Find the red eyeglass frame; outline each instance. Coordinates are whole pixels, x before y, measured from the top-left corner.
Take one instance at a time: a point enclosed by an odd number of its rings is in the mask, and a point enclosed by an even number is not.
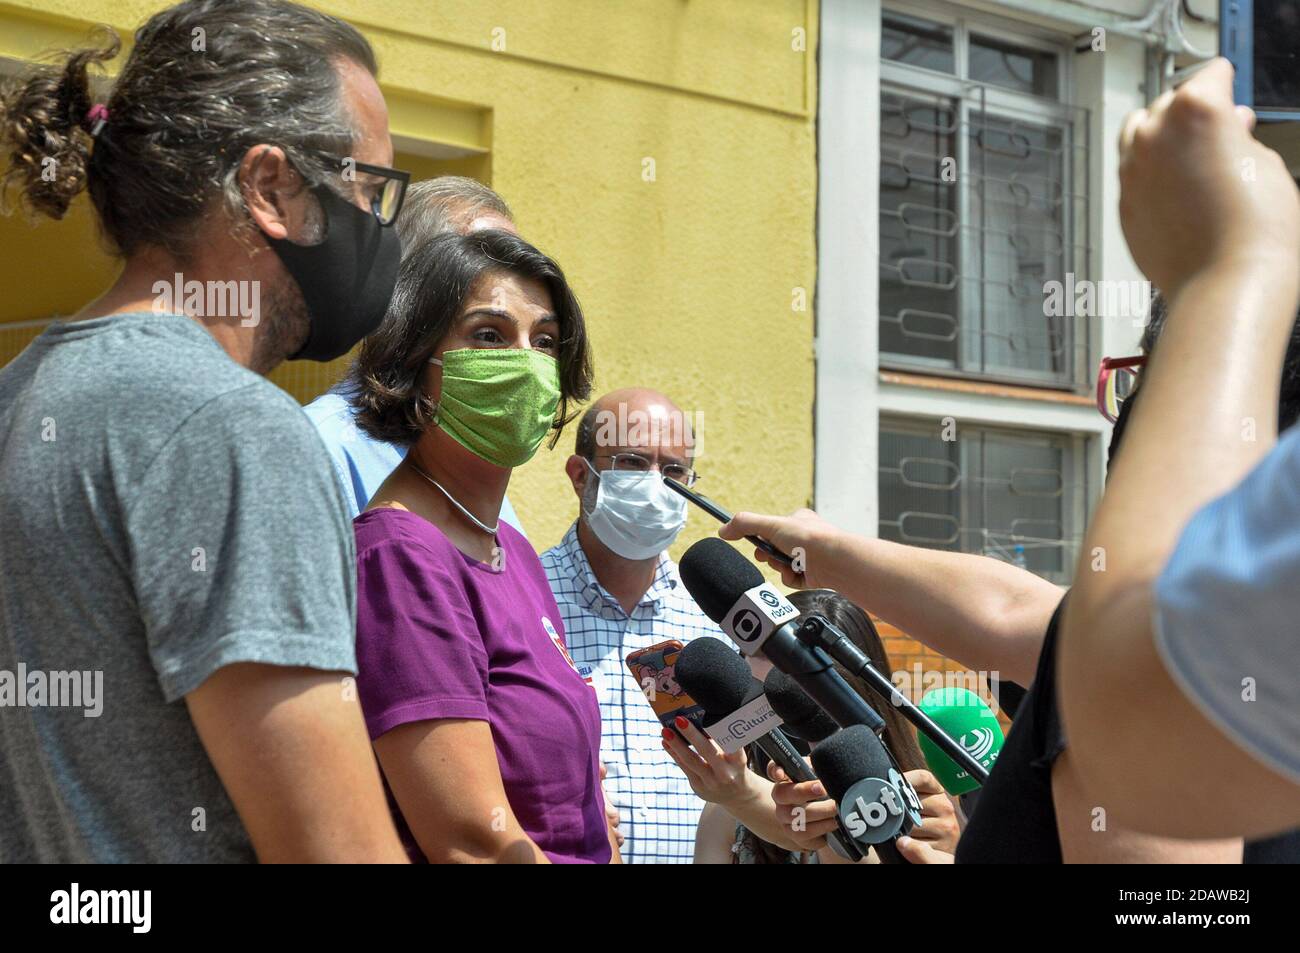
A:
[[[1146,354],[1119,358],[1104,357],[1100,360],[1096,389],[1096,401],[1099,412],[1113,425],[1118,418],[1108,412],[1105,399],[1106,389],[1112,373],[1117,370],[1143,367],[1147,362]]]

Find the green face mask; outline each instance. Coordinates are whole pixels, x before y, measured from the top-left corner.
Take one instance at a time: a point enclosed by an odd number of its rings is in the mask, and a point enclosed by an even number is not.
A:
[[[443,366],[440,400],[435,423],[459,444],[486,461],[505,468],[517,467],[531,459],[553,424],[560,397],[557,362],[553,357],[533,349],[467,349],[447,350],[441,360],[432,357],[429,362]]]

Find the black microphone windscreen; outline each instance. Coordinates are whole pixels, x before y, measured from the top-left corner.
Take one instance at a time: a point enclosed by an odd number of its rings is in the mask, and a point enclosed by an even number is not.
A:
[[[840,730],[823,741],[813,749],[811,757],[815,771],[829,795],[838,803],[852,786],[864,778],[888,779],[892,763],[882,743],[870,729],[862,724]]]
[[[715,623],[721,623],[743,593],[765,582],[761,572],[727,542],[717,537],[707,537],[690,546],[679,561],[679,573],[684,585],[704,613]]]
[[[837,731],[839,725],[788,675],[773,666],[763,684],[764,691],[773,710],[782,720],[784,731],[789,735],[810,742],[819,743]]]
[[[718,638],[703,636],[689,643],[678,655],[674,668],[675,678],[682,687],[706,712],[713,719],[721,718],[737,710],[763,691],[747,664],[730,644]]]

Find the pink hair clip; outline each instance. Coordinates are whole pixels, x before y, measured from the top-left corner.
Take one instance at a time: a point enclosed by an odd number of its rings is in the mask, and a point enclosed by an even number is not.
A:
[[[95,138],[98,135],[104,125],[109,119],[109,112],[105,104],[101,103],[95,103],[88,111],[86,117],[86,122],[92,124],[90,130],[90,135]]]

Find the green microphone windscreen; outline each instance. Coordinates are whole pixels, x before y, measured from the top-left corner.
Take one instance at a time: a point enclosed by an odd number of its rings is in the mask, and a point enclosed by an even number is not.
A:
[[[991,769],[1004,743],[1004,734],[995,714],[978,695],[964,688],[948,687],[928,691],[917,706],[959,744],[977,761],[987,769]],[[929,769],[949,794],[960,795],[977,789],[980,785],[923,733],[918,732],[918,742]]]

